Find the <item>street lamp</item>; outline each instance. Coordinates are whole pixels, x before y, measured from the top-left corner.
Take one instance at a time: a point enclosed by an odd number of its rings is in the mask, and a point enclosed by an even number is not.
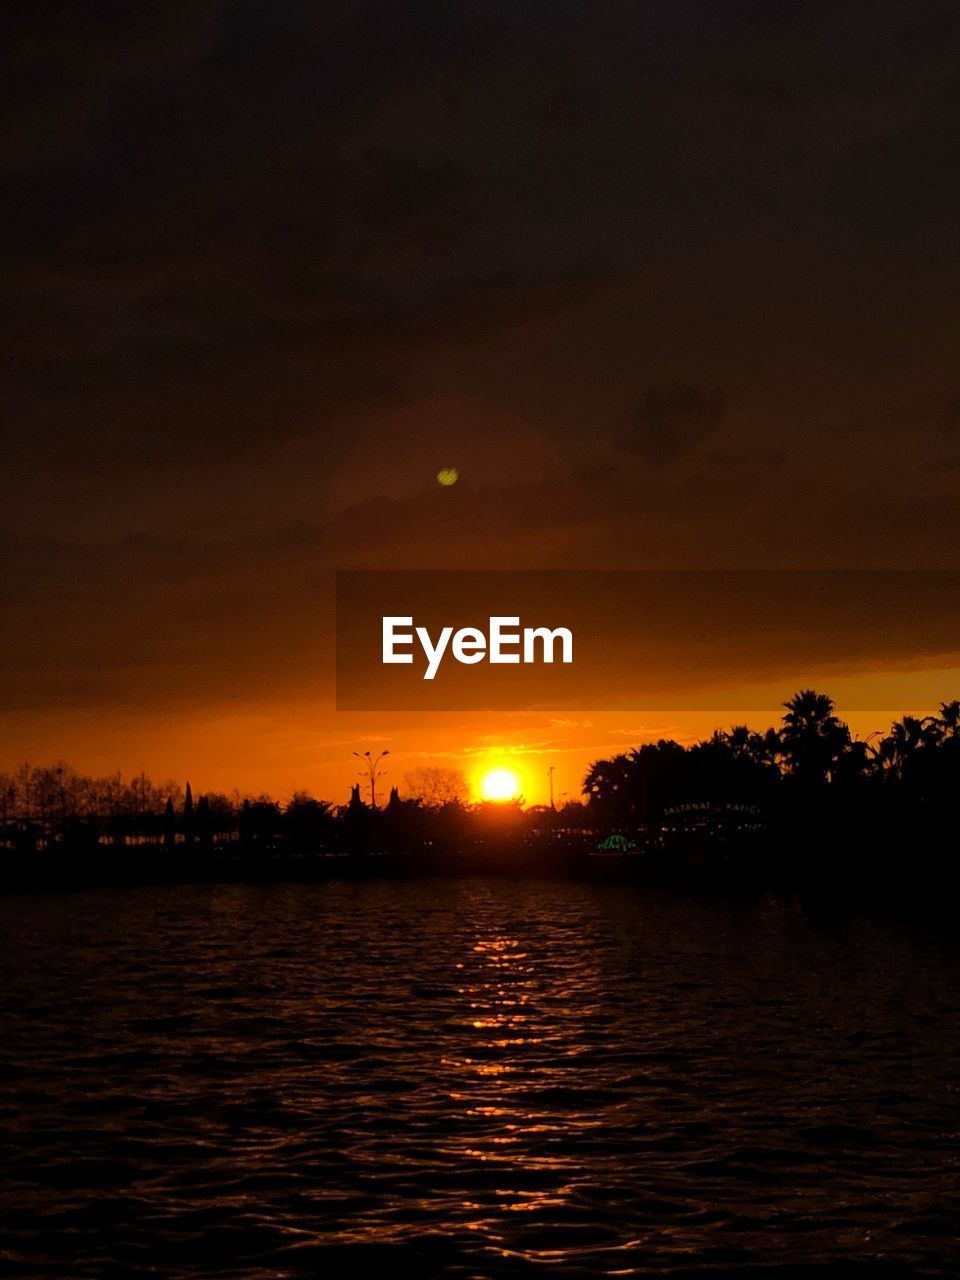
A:
[[[352,754],[362,761],[363,769],[369,779],[371,800],[371,807],[376,809],[375,786],[377,777],[381,776],[382,771],[378,767],[382,759],[391,753],[385,749],[374,757],[369,750],[361,753],[355,750]]]

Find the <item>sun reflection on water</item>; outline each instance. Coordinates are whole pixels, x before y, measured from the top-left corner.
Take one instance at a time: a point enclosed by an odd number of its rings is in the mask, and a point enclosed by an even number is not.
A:
[[[514,932],[479,936],[473,941],[471,958],[455,961],[463,1015],[453,1021],[460,1027],[460,1054],[444,1058],[442,1066],[452,1068],[465,1082],[450,1092],[450,1101],[460,1105],[472,1139],[455,1148],[459,1158],[498,1169],[498,1185],[491,1188],[492,1204],[473,1199],[468,1203],[480,1216],[468,1226],[509,1243],[493,1226],[495,1212],[524,1217],[562,1213],[575,1187],[575,1166],[570,1156],[557,1149],[571,1120],[549,1115],[537,1101],[538,1092],[550,1087],[569,1052],[576,1028],[566,1024],[564,1004],[558,1002],[549,969]]]
[[[19,930],[17,981],[6,986],[14,1036],[3,1038],[4,1085],[18,1090],[23,1126],[5,1186],[24,1206],[8,1215],[38,1274],[62,1274],[64,1254],[49,1244],[53,1213],[83,1219],[84,1258],[112,1257],[117,1275],[135,1270],[145,1255],[145,1221],[171,1257],[213,1238],[237,1261],[230,1274],[340,1274],[367,1266],[389,1272],[395,1247],[424,1275],[646,1275],[764,1252],[772,1267],[793,1265],[798,1248],[831,1270],[853,1247],[921,1263],[930,1238],[938,1250],[955,1237],[950,1181],[924,1179],[957,1136],[954,1081],[960,1048],[960,1010],[954,960],[863,921],[847,936],[800,930],[794,915],[718,914],[720,908],[567,886],[484,882],[346,885],[264,892],[228,887],[197,901],[139,892],[120,913],[86,898],[68,905],[82,926],[64,964],[61,905],[48,923],[58,941],[37,966],[21,963],[36,940],[10,909],[5,934]],[[136,1201],[103,1190],[123,1160]],[[73,1168],[63,1162],[62,1132],[86,1154]],[[45,1182],[30,1189],[19,1175],[29,1165],[41,1168]],[[922,1019],[902,1007],[906,974]],[[850,1174],[839,1201],[835,1171],[843,1164]],[[919,1049],[929,1072],[916,1087]],[[869,1020],[879,1004],[897,1016]],[[35,1017],[45,1002],[54,1021]]]

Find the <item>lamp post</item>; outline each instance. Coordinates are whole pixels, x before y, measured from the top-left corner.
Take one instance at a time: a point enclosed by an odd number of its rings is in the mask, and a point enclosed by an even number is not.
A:
[[[371,800],[371,807],[376,809],[375,786],[377,777],[381,776],[381,772],[378,767],[382,759],[391,753],[385,749],[375,756],[368,750],[362,753],[355,750],[352,754],[362,761],[363,769],[369,779]]]
[[[551,810],[555,809],[554,796],[554,766],[552,765],[548,767],[547,773],[549,782],[549,801]]]

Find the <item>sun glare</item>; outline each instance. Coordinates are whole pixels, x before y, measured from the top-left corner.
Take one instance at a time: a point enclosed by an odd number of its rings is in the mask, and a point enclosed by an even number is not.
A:
[[[520,782],[516,773],[506,768],[496,768],[485,774],[481,784],[481,792],[484,799],[491,801],[506,801],[518,798],[520,791]]]

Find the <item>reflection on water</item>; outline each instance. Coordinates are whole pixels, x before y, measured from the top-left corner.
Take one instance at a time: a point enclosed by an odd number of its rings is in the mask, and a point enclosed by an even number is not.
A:
[[[0,1026],[0,1184],[6,1272],[16,1275],[273,1277],[330,1274],[365,1265],[409,1275],[628,1275],[708,1267],[736,1275],[755,1263],[776,1271],[856,1261],[879,1274],[958,1274],[960,1117],[955,1070],[960,1041],[960,967],[948,942],[867,920],[818,931],[785,908],[695,903],[620,889],[493,880],[105,891],[0,902],[0,965],[4,993]]]

